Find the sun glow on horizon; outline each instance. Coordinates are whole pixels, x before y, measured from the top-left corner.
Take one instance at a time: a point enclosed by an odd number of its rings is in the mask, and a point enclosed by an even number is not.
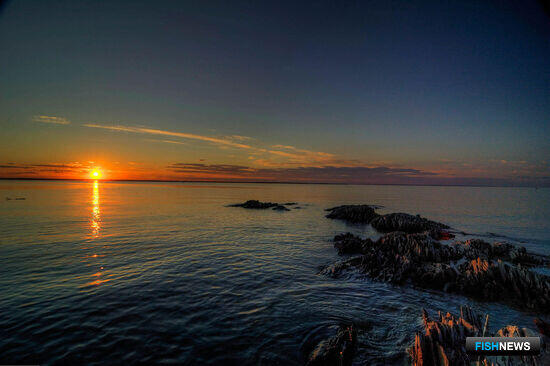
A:
[[[102,175],[101,170],[98,168],[93,168],[90,173],[91,180],[92,179],[101,179]]]

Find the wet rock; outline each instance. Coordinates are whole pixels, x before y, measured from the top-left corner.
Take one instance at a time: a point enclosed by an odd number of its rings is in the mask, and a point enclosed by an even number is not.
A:
[[[351,365],[353,356],[355,352],[356,342],[356,332],[353,326],[341,326],[333,337],[323,340],[319,343],[317,345],[309,355],[306,365],[309,366],[344,366]]]
[[[469,307],[461,307],[461,317],[456,317],[449,313],[443,314],[439,311],[438,318],[431,320],[426,311],[422,309],[422,314],[424,331],[416,334],[414,345],[408,350],[413,365],[432,365],[436,366],[443,365],[469,365],[474,359],[471,360],[465,349],[465,337],[481,336],[481,324],[480,320]]]
[[[424,365],[442,366],[455,365],[470,365],[475,363],[479,365],[490,366],[505,365],[509,366],[530,365],[543,365],[547,359],[547,351],[543,350],[542,354],[538,356],[471,356],[465,352],[465,337],[493,336],[500,337],[517,337],[538,336],[534,331],[524,328],[520,329],[516,326],[509,325],[501,329],[492,335],[487,332],[487,328],[489,317],[485,316],[485,323],[482,327],[481,319],[468,307],[460,307],[461,314],[457,317],[448,312],[444,315],[440,311],[435,319],[430,319],[426,311],[422,311],[423,324],[424,330],[416,334],[414,345],[408,349],[412,364],[417,366]]]
[[[327,209],[330,213],[326,215],[327,218],[344,220],[353,223],[362,223],[367,224],[371,222],[374,218],[378,216],[373,207],[369,205],[344,205]]]
[[[334,239],[334,247],[338,250],[338,254],[342,255],[345,254],[357,254],[364,253],[368,248],[374,244],[371,239],[362,239],[350,233],[336,235]]]
[[[514,245],[507,243],[498,242],[491,244],[479,239],[473,239],[460,243],[452,244],[456,251],[469,260],[479,258],[490,260],[501,260],[530,267],[548,265],[550,262],[549,258],[538,254],[530,253],[523,247]]]
[[[384,233],[399,231],[407,233],[416,233],[427,232],[434,238],[439,240],[453,237],[451,233],[447,232],[450,226],[423,218],[418,215],[416,216],[404,213],[390,213],[392,214],[381,215],[372,219],[371,224],[377,231]]]
[[[319,274],[331,277],[336,278],[340,276],[347,271],[352,270],[358,268],[361,264],[363,260],[361,256],[357,256],[346,260],[339,261],[329,265],[325,266],[320,269]]]
[[[272,208],[272,209],[278,211],[289,211],[291,210],[286,207],[282,205],[277,205]]]
[[[484,301],[492,301],[506,303],[522,309],[546,313],[550,312],[550,278],[521,266],[505,263],[499,260],[477,258],[469,259],[473,247],[482,253],[488,253],[486,246],[479,243],[474,245],[461,243],[451,246],[441,244],[426,234],[408,234],[400,232],[394,232],[383,236],[375,242],[369,239],[362,239],[349,233],[335,236],[334,244],[340,254],[361,254],[351,259],[326,268],[322,273],[332,276],[339,276],[343,273],[353,269],[375,280],[397,284],[411,284],[415,286],[460,294]],[[506,256],[501,251],[499,256]]]
[[[249,200],[243,203],[229,205],[229,207],[240,207],[250,209],[264,209],[273,208],[281,205],[277,204],[279,203],[265,202],[261,202],[257,200]]]
[[[433,261],[437,262],[446,261],[459,258],[459,254],[450,246],[441,244],[430,236],[424,233],[416,234],[409,234],[401,232],[393,232],[383,236],[378,240],[377,245],[378,250],[388,251],[409,257],[416,261]]]
[[[298,204],[297,202],[286,202],[288,203],[284,203],[283,205],[288,206],[294,206]]]
[[[456,282],[455,292],[486,301],[497,301],[511,304],[523,309],[545,312],[550,312],[550,278],[538,273],[532,272],[525,268],[513,266],[499,261],[495,262],[477,258],[458,266],[459,275]]]

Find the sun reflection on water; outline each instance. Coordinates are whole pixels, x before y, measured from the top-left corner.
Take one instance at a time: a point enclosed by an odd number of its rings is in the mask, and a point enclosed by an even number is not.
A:
[[[99,235],[100,229],[101,227],[100,222],[101,216],[100,218],[99,195],[99,184],[97,180],[93,183],[92,206],[92,215],[91,222],[92,236],[96,239]]]

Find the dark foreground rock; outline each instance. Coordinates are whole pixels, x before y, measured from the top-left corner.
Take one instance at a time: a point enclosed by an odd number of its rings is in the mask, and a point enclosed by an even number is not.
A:
[[[317,345],[310,353],[306,364],[308,366],[344,366],[351,365],[356,346],[356,332],[353,326],[341,326],[333,337],[321,341]]]
[[[487,260],[501,260],[528,267],[539,266],[544,266],[550,264],[550,259],[547,257],[528,252],[524,247],[516,246],[508,243],[496,242],[491,244],[479,239],[471,239],[461,243],[454,244],[454,247],[459,254],[465,258],[472,260],[472,259],[481,258]]]
[[[491,336],[500,337],[517,337],[540,336],[532,330],[509,325],[499,330],[494,334],[488,333],[488,314],[483,320],[468,307],[461,307],[459,317],[450,313],[442,314],[440,311],[435,319],[430,319],[426,311],[422,311],[423,325],[424,330],[416,334],[414,345],[408,349],[412,365],[433,366],[466,365],[476,364],[488,366],[507,365],[511,366],[520,365],[546,365],[548,361],[548,350],[545,345],[540,356],[480,356],[470,356],[465,350],[465,337]]]
[[[294,205],[297,203],[287,203],[283,205],[278,203],[268,202],[263,202],[256,200],[249,200],[243,203],[227,205],[230,207],[240,207],[250,209],[267,209],[271,208],[277,211],[291,211],[284,205]]]
[[[330,213],[326,215],[327,218],[344,220],[353,223],[362,223],[367,224],[371,222],[375,217],[378,217],[378,215],[375,211],[374,207],[370,205],[344,205],[327,209]]]
[[[372,279],[400,285],[411,284],[418,287],[455,293],[468,296],[479,300],[500,302],[512,305],[522,309],[550,313],[550,277],[531,271],[526,267],[534,263],[548,263],[548,258],[530,253],[510,244],[491,244],[487,243],[472,245],[471,241],[446,245],[440,243],[427,234],[408,234],[400,232],[395,232],[383,236],[375,242],[369,239],[362,239],[351,234],[337,235],[334,239],[334,245],[341,254],[359,254],[354,257],[324,268],[321,273],[336,277],[350,270],[356,270]],[[516,263],[505,263],[512,258]]]

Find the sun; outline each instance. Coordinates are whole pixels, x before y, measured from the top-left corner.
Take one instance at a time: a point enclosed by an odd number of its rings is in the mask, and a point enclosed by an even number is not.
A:
[[[90,177],[93,179],[100,179],[102,174],[101,175],[101,170],[98,168],[93,168],[90,173]]]

